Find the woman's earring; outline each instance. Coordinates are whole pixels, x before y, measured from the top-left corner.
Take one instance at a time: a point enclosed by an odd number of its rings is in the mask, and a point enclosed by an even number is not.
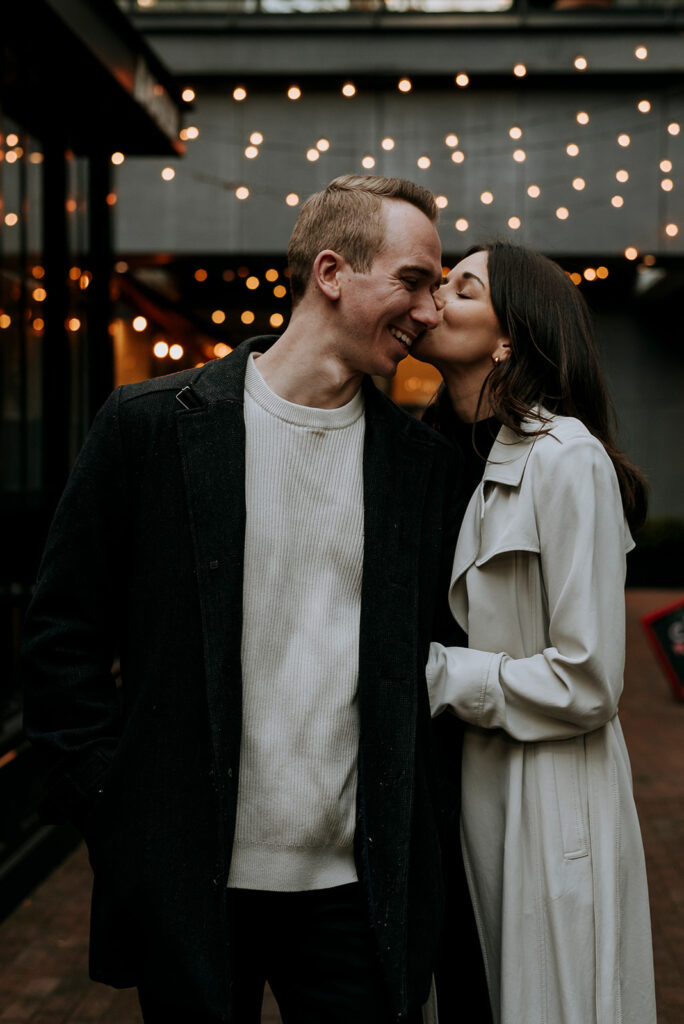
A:
[[[495,365],[498,365],[500,361],[500,357],[496,356],[493,356],[493,361]]]

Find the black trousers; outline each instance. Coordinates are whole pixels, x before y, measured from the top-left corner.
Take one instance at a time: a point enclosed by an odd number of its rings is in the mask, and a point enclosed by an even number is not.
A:
[[[395,1017],[391,1014],[360,885],[354,883],[329,889],[289,893],[234,889],[229,891],[229,911],[232,939],[230,956],[233,1024],[260,1024],[264,986],[268,982],[277,1001],[284,1024],[389,1024]],[[161,1024],[173,1019],[173,1007],[162,1003],[157,995],[140,989],[139,994],[145,1024]],[[420,1024],[421,1017],[419,1012],[409,1024]]]

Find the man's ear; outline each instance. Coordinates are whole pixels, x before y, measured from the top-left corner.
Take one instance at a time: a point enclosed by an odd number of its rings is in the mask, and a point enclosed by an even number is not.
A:
[[[312,271],[312,279],[324,295],[333,302],[340,298],[341,283],[341,273],[346,264],[345,259],[333,250],[322,250],[315,258]]]

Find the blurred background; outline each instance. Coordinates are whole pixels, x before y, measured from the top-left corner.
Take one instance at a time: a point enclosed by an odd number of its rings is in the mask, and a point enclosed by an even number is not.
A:
[[[281,332],[289,316],[286,245],[301,202],[339,173],[367,172],[408,177],[430,188],[439,199],[444,263],[450,267],[470,244],[498,235],[539,249],[561,262],[594,311],[600,349],[618,413],[621,444],[651,482],[651,513],[629,565],[630,587],[681,588],[684,583],[684,375],[682,309],[684,278],[684,0],[231,0],[5,0],[0,11],[0,726],[0,915],[9,911],[74,843],[73,834],[39,825],[37,771],[20,733],[18,659],[20,629],[50,516],[94,414],[113,386],[218,359],[249,335]],[[436,389],[435,372],[408,357],[389,388],[394,400],[417,414]]]

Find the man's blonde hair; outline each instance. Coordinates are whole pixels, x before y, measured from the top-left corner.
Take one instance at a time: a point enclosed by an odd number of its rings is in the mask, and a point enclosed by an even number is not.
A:
[[[393,199],[408,202],[425,214],[433,224],[438,220],[438,211],[433,195],[427,189],[405,179],[372,175],[344,175],[335,179],[323,190],[310,196],[303,205],[291,236],[287,254],[290,273],[290,283],[293,305],[300,301],[307,289],[316,255],[327,248],[342,255],[356,273],[369,273],[373,262],[384,241],[385,227],[382,212],[382,199]]]

